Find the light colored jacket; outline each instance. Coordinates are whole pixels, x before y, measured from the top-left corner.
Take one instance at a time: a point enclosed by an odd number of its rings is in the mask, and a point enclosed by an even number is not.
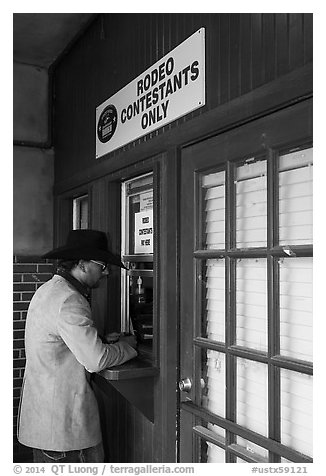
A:
[[[106,368],[121,364],[137,355],[136,351],[124,341],[113,344],[103,344],[92,321],[89,303],[69,282],[59,275],[54,275],[52,279],[40,287],[32,298],[28,311],[25,334],[26,364],[20,410],[18,440],[23,444],[30,447],[58,451],[76,450],[94,446],[101,442],[101,434],[97,401],[86,376],[85,368],[90,372],[98,372]]]

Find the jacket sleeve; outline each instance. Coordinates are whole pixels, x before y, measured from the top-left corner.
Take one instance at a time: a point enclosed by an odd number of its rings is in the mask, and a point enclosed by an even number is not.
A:
[[[88,303],[83,297],[76,294],[71,294],[65,300],[61,306],[58,318],[57,327],[59,335],[80,363],[90,372],[98,372],[106,368],[121,364],[137,356],[137,351],[125,342],[119,342],[112,344],[104,344],[99,337],[96,329],[91,318],[91,311]]]

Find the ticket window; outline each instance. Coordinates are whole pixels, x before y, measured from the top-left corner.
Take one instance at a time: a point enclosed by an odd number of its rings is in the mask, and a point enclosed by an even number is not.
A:
[[[153,196],[153,174],[145,174],[122,183],[122,258],[128,270],[122,270],[122,310],[122,330],[128,333],[132,333],[137,337],[139,355],[152,361],[154,336],[153,321],[153,255],[154,251]]]
[[[136,335],[138,356],[123,364],[103,370],[94,377],[94,382],[105,392],[108,385],[112,386],[150,421],[154,423],[154,378],[159,372],[156,356],[157,346],[155,316],[153,303],[155,302],[155,288],[153,278],[155,271],[154,223],[154,215],[155,206],[153,192],[153,174],[145,174],[121,183],[121,257],[127,269],[121,269],[121,331]]]

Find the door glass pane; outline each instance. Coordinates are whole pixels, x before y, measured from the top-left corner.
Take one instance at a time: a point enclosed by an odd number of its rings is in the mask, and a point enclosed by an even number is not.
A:
[[[305,257],[303,258],[289,258],[281,259],[279,263],[280,277],[280,351],[282,355],[293,358],[311,361],[313,356],[312,301],[312,276],[313,272],[312,267],[312,257]]]
[[[225,249],[225,171],[214,173],[202,177],[202,187],[204,199],[204,206],[205,214],[204,227],[203,248],[210,249]]]
[[[249,429],[266,436],[268,435],[268,384],[267,365],[242,358],[237,358],[237,423]]]
[[[223,353],[214,351],[210,349],[202,349],[202,401],[201,403],[204,408],[220,416],[225,417],[225,356]]]
[[[225,463],[225,450],[222,448],[215,445],[210,442],[206,442],[207,446],[207,457],[206,462],[209,463]]]
[[[281,372],[281,443],[312,457],[312,452],[313,430],[312,426],[313,416],[312,409],[313,389],[312,387],[313,377],[289,370],[283,369]]]
[[[236,276],[236,342],[238,345],[245,346],[262,351],[267,351],[267,266],[266,259],[237,259]]]
[[[303,244],[312,243],[313,231],[313,166],[312,168],[313,159],[312,148],[280,156],[279,161],[279,220],[280,224],[279,233],[279,242],[281,245],[292,244]]]
[[[267,238],[267,178],[266,173],[267,162],[264,160],[256,162],[244,164],[236,169],[236,242],[238,248],[257,247],[265,247]]]
[[[224,342],[225,340],[225,260],[208,259],[207,261],[203,263],[203,273],[205,273],[205,288],[204,290],[205,296],[203,300],[203,328],[202,332],[203,336],[213,340]]]

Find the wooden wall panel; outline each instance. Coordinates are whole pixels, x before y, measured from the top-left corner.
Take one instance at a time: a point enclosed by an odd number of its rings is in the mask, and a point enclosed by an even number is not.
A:
[[[240,65],[239,63],[240,73],[240,83],[241,89],[239,95],[244,94],[252,89],[252,70],[251,61],[252,39],[251,26],[252,18],[251,14],[246,13],[241,16],[240,29],[240,49],[241,49],[239,57]]]
[[[252,34],[252,45],[251,49],[252,61],[251,59],[252,64],[251,68],[252,72],[252,91],[263,84],[263,77],[262,70],[264,58],[262,44],[263,46],[262,37],[262,14],[253,14],[252,17],[251,36]]]
[[[105,390],[94,383],[93,387],[96,395],[100,410],[102,427],[102,432],[105,455],[105,461],[113,463],[149,463],[154,461],[153,456],[153,433],[154,425],[148,420],[132,405],[123,397],[107,382]]]
[[[95,164],[95,111],[96,107],[127,84],[201,27],[206,27],[206,78],[207,102],[206,106],[106,156],[103,160],[116,156],[172,128],[177,130],[178,125],[189,120],[296,69],[312,61],[312,14],[257,13],[235,14],[207,14],[169,14],[150,13],[146,14],[101,14],[58,66],[55,73],[55,116],[56,182],[60,181]]]
[[[289,35],[289,66],[291,70],[296,68],[303,64],[304,58],[303,51],[304,53],[304,47],[303,20],[303,16],[291,13],[289,16],[289,27],[288,31]]]
[[[288,37],[288,30],[287,26],[288,22],[288,15],[285,13],[281,13],[277,15],[275,23],[276,47],[276,56],[278,59],[277,64],[276,75],[280,76],[288,71],[289,65],[289,48],[284,46],[287,45]]]
[[[263,36],[262,40],[263,44],[263,66],[264,70],[263,79],[263,83],[267,83],[271,81],[276,78],[275,70],[275,66],[277,62],[275,51],[275,15],[268,15],[264,14],[263,17]]]
[[[240,56],[241,49],[240,48],[240,16],[231,14],[229,22],[229,32],[228,36],[229,50],[229,100],[239,96],[241,88],[240,85],[240,73],[241,69]]]
[[[305,15],[303,19],[303,27],[304,49],[304,63],[306,64],[313,61],[313,15]]]

